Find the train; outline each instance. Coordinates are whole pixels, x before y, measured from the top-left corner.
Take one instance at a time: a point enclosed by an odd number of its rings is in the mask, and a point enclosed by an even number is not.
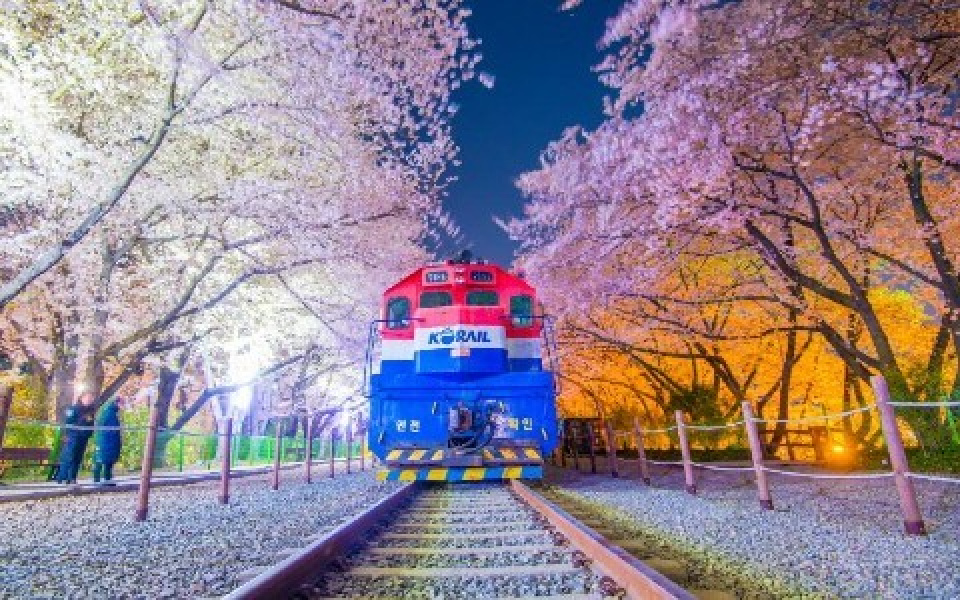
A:
[[[553,327],[538,300],[535,290],[521,274],[464,254],[455,259],[425,264],[385,290],[381,297],[380,316],[369,325],[365,379],[369,405],[368,448],[380,461],[379,480],[454,482],[542,478],[544,459],[554,450],[558,439],[556,404],[557,387]]]

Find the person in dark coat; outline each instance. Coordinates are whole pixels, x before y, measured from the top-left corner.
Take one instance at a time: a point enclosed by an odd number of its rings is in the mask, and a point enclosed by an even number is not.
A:
[[[95,433],[95,444],[93,478],[95,483],[99,483],[102,475],[105,485],[114,485],[111,481],[113,477],[113,467],[119,458],[122,444],[121,430],[119,430],[120,422],[118,414],[119,407],[116,401],[111,400],[102,407],[97,420],[97,425],[106,429],[98,428]]]
[[[92,429],[96,409],[94,396],[89,393],[83,393],[79,398],[77,402],[66,410],[61,440],[60,465],[57,476],[58,483],[76,483],[76,479],[87,445],[92,434]]]

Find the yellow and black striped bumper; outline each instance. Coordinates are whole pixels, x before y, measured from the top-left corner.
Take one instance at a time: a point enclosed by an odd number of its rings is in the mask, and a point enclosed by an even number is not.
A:
[[[490,467],[415,468],[390,468],[378,470],[377,477],[379,481],[446,481],[450,482],[477,481],[512,479],[542,479],[543,475],[542,465],[526,465],[524,466]]]
[[[535,448],[506,447],[498,448],[492,447],[482,449],[480,456],[484,465],[493,467],[498,466],[542,464],[543,458],[539,450]],[[447,449],[396,449],[388,451],[386,462],[391,466],[407,466],[432,465],[443,466],[444,461],[450,456],[451,450]]]

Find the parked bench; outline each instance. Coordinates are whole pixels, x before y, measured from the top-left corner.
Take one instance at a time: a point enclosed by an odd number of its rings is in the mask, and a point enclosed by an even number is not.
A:
[[[51,457],[51,451],[49,448],[37,447],[6,447],[0,449],[0,478],[5,473],[6,469],[11,468],[35,466],[50,466],[56,462]]]

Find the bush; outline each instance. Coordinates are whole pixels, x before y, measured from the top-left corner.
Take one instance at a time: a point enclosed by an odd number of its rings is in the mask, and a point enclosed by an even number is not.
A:
[[[960,474],[960,446],[950,445],[945,445],[932,448],[913,447],[904,449],[910,470],[919,473],[937,473]],[[890,470],[889,456],[885,448],[872,451],[864,457],[867,468],[882,470]]]

